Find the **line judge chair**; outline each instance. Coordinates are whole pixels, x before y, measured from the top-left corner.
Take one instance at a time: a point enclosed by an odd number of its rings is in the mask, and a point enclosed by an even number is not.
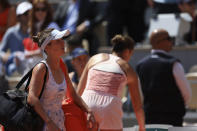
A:
[[[190,86],[192,93],[192,97],[188,105],[188,109],[197,111],[197,72],[193,72],[195,73],[188,73],[186,76],[187,79],[190,85]]]

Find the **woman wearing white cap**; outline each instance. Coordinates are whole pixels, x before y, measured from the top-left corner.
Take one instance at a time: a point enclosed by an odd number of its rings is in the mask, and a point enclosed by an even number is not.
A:
[[[64,74],[63,70],[60,68],[61,64],[61,56],[64,55],[64,41],[61,39],[69,35],[69,31],[65,30],[61,32],[57,30],[53,29],[47,29],[43,31],[38,33],[37,36],[33,36],[34,43],[35,42],[37,42],[39,47],[45,52],[47,56],[46,60],[42,61],[47,65],[45,66],[43,63],[38,63],[33,70],[32,77],[30,83],[29,90],[28,103],[33,106],[35,110],[41,117],[45,122],[44,131],[64,131],[66,130],[64,124],[64,114],[62,108],[62,101],[65,96],[66,92],[67,84],[70,88],[72,97],[77,104],[78,105],[86,112],[91,114],[87,116],[92,116],[91,112],[82,100],[76,93],[72,85],[67,72]],[[42,89],[43,82],[45,73],[46,73],[46,66],[47,66],[48,70],[48,72],[46,82],[43,93],[40,100],[39,99],[38,97]],[[88,117],[90,118],[94,118],[95,117]],[[93,122],[95,120],[94,119],[91,121]]]

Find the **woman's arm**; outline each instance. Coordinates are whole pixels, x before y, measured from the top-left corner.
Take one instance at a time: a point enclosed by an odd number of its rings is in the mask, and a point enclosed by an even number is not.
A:
[[[33,70],[32,76],[29,87],[29,92],[27,100],[28,104],[30,104],[34,109],[40,116],[45,122],[46,123],[49,130],[53,131],[57,131],[59,130],[57,126],[54,123],[49,117],[44,110],[41,103],[40,104],[39,96],[43,87],[42,88],[44,81],[44,76],[46,72],[46,67],[43,63],[39,63],[41,64],[36,65],[34,69]],[[48,80],[48,77],[47,78]]]
[[[97,126],[96,123],[94,116],[92,112],[88,107],[81,97],[76,93],[76,91],[73,86],[68,74],[68,71],[66,65],[64,65],[63,69],[67,83],[67,86],[68,84],[70,94],[75,104],[79,106],[83,111],[87,113],[87,117],[88,123],[89,128],[95,128]],[[62,62],[61,60],[60,62]]]
[[[84,90],[86,86],[88,71],[88,64],[87,64],[84,69],[82,75],[81,75],[79,83],[78,82],[77,93],[81,96],[82,95]]]
[[[77,83],[75,83],[72,79],[74,76],[74,72],[70,72],[69,75],[70,81],[71,79],[72,84],[76,91],[77,87]]]
[[[76,92],[69,77],[68,72],[66,65],[65,66],[65,76],[67,84],[68,85],[70,94],[73,100],[83,111],[89,113],[87,112],[91,112],[87,105],[85,103],[82,99]]]
[[[129,88],[129,92],[131,97],[132,104],[134,109],[134,111],[136,115],[137,120],[140,128],[140,131],[145,131],[145,120],[143,107],[142,102],[140,95],[139,87],[138,82],[138,78],[136,73],[135,72],[128,63],[124,62],[126,63],[123,62],[123,64],[121,64],[122,69],[124,70],[127,76],[127,81],[128,81],[127,83]]]

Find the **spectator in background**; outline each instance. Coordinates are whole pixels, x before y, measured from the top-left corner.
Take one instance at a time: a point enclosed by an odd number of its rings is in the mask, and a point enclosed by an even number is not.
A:
[[[153,8],[153,11],[154,15],[165,13],[180,13],[182,11],[179,6],[181,5],[189,2],[193,0],[148,0],[149,5]]]
[[[28,2],[23,2],[19,4],[16,9],[16,13],[18,22],[18,24],[9,28],[6,32],[2,40],[2,44],[0,46],[0,54],[2,59],[5,64],[6,74],[8,75],[12,75],[12,74],[16,69],[17,63],[14,62],[17,51],[24,51],[23,40],[25,38],[29,37],[28,27],[29,17],[29,12],[32,8],[32,4],[31,4]],[[6,53],[9,49],[10,53],[8,56]]]
[[[177,17],[179,17],[179,13],[188,13],[192,18],[191,26],[190,29],[189,33],[185,34],[183,40],[187,41],[190,44],[197,40],[196,20],[195,5],[195,0],[148,0],[149,5],[153,8],[153,17],[157,18],[157,14],[175,13]]]
[[[108,0],[107,11],[106,18],[108,23],[107,26],[107,38],[108,46],[113,46],[109,44],[111,39],[114,35],[118,34],[122,34],[124,33],[124,29],[126,29],[127,32],[130,37],[131,35],[136,42],[141,42],[143,41],[146,29],[144,17],[145,10],[147,6],[147,4],[146,0],[123,0],[125,1],[119,0]]]
[[[74,71],[74,69],[71,62],[72,58],[71,53],[75,48],[83,48],[82,43],[82,39],[80,35],[76,34],[75,34],[73,35],[72,35],[69,37],[68,38],[66,41],[67,46],[66,47],[67,56],[63,58],[64,63],[66,63],[68,67],[68,71],[69,73]]]
[[[9,27],[15,25],[16,23],[16,17],[15,8],[10,5],[8,0],[0,0],[0,43],[2,39],[4,34]]]
[[[34,35],[36,35],[36,33],[43,30],[47,28],[53,28],[59,30],[59,26],[54,22],[53,21],[53,14],[51,6],[48,2],[47,0],[33,0],[33,7],[31,16],[30,27],[31,33],[30,31],[31,36]]]
[[[17,52],[15,59],[16,63],[18,63],[16,67],[18,72],[18,73],[23,74],[25,74],[35,65],[42,59],[43,59],[43,55],[41,50],[39,48],[37,44],[38,43],[33,42],[32,39],[28,38],[26,38],[23,40],[24,52]]]
[[[100,23],[103,19],[103,18],[102,14],[99,14],[96,9],[97,9],[96,2],[91,2],[88,0],[67,0],[60,2],[58,6],[55,14],[54,19],[58,24],[60,26],[61,30],[63,30],[67,28],[71,31],[71,34],[76,34],[81,35],[82,38],[88,40],[89,48],[89,54],[92,55],[96,54],[99,44],[96,36],[93,30],[96,25]]]
[[[66,39],[67,49],[66,50],[71,53],[74,49],[78,47],[82,48],[83,47],[82,42],[82,37],[80,35],[76,34],[70,36]]]
[[[137,66],[137,71],[141,84],[142,91],[144,96],[144,107],[146,122],[146,124],[169,124],[175,126],[182,126],[183,122],[183,118],[185,114],[185,108],[189,101],[191,97],[191,90],[189,86],[188,81],[186,80],[183,67],[178,59],[167,53],[172,50],[173,43],[167,31],[163,29],[157,29],[152,32],[150,38],[150,42],[152,46],[151,54],[140,61]]]
[[[185,38],[187,42],[192,44],[193,42],[197,41],[197,28],[196,30],[197,26],[196,28],[197,22],[197,15],[195,9],[196,11],[195,2],[194,0],[190,0],[189,2],[183,3],[179,5],[179,7],[182,13],[183,12],[190,14],[190,15],[192,18],[191,26],[190,29],[189,33],[185,35]]]
[[[89,57],[88,53],[85,49],[81,48],[76,48],[71,52],[71,56],[72,58],[71,63],[74,69],[74,71],[70,73],[69,72],[69,76],[73,84],[73,86],[76,90],[78,85],[78,84],[83,71],[88,61]]]
[[[32,1],[33,5],[33,9],[32,11],[30,25],[31,35],[34,35],[38,32],[46,28],[54,28],[59,29],[58,25],[54,22],[52,22],[52,10],[50,5],[47,0],[34,0]],[[36,43],[34,43],[30,37],[23,39],[24,51],[24,52],[17,53],[16,61],[19,63],[17,67],[17,71],[21,74],[23,74],[27,72],[30,69],[37,63],[42,59],[42,52],[38,47]]]
[[[190,14],[191,17],[194,18],[195,18],[196,14],[195,13],[195,0],[188,0],[187,2],[183,2],[180,4],[179,5],[179,10],[180,8],[181,12],[184,12]]]

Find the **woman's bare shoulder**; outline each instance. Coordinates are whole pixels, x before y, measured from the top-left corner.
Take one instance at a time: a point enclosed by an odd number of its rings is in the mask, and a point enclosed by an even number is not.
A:
[[[104,60],[108,58],[109,58],[109,54],[105,53],[100,53],[98,54],[97,54],[91,57],[89,61],[91,65],[91,63],[96,63]]]
[[[45,74],[46,70],[46,65],[43,63],[39,63],[34,67],[33,71],[33,75],[35,75],[40,78],[41,77]]]
[[[105,53],[101,53],[97,54],[91,57],[93,59],[104,58],[109,56],[109,54]]]
[[[109,59],[109,54],[105,53],[100,53],[98,54],[97,54],[91,57],[88,63],[89,67],[91,67],[99,63],[108,59]]]
[[[123,59],[118,59],[117,63],[121,66],[126,66],[127,67],[129,65],[128,62]]]
[[[133,70],[129,63],[126,61],[122,59],[120,59],[116,62],[120,65],[121,69],[126,73],[124,74],[127,74]]]

